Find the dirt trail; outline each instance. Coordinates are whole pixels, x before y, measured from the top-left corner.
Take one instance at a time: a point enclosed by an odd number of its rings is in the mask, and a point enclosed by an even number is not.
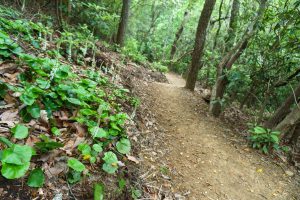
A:
[[[267,158],[253,150],[248,148],[245,142],[236,141],[231,130],[222,122],[207,115],[208,105],[196,94],[188,91],[182,88],[186,82],[180,77],[173,74],[166,74],[170,84],[152,83],[148,86],[147,92],[153,105],[152,112],[155,113],[157,122],[166,130],[165,146],[160,147],[170,150],[165,159],[172,174],[172,183],[177,192],[187,193],[187,199],[208,200],[263,200],[267,199],[274,200],[285,200],[300,199],[299,187],[294,179],[287,176],[282,168],[268,160]]]

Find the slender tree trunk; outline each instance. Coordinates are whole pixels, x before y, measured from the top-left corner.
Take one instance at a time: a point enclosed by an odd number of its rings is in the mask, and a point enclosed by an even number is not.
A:
[[[266,8],[267,0],[261,0],[260,3],[259,9],[255,20],[251,23],[244,34],[243,38],[234,46],[234,48],[225,55],[220,63],[219,62],[217,73],[217,79],[214,87],[213,88],[212,94],[211,98],[209,111],[213,116],[218,117],[221,113],[222,108],[221,103],[221,102],[223,98],[228,81],[225,74],[224,69],[230,70],[235,61],[237,60],[246,48],[249,40],[254,34],[256,31],[259,22],[263,16],[264,12]]]
[[[233,0],[231,11],[230,21],[229,24],[228,35],[226,39],[225,40],[226,45],[225,47],[225,51],[228,52],[231,47],[234,43],[236,36],[236,30],[238,22],[238,19],[237,21],[239,14],[240,0]]]
[[[61,30],[62,28],[62,21],[60,13],[61,12],[60,9],[60,2],[62,1],[59,0],[57,0],[55,1],[56,5],[56,15],[58,24],[60,28]]]
[[[246,94],[241,102],[240,107],[241,111],[243,109],[244,105],[248,104],[247,103],[251,98],[251,97],[253,94],[256,87],[255,81],[253,81],[251,86],[249,90]]]
[[[292,134],[291,138],[289,140],[289,144],[294,145],[298,144],[297,143],[297,141],[300,136],[300,123],[298,123],[295,128],[295,129]]]
[[[221,104],[226,88],[227,84],[229,83],[225,73],[224,70],[226,68],[230,70],[233,64],[247,47],[248,40],[244,40],[237,50],[230,58],[226,59],[226,55],[225,58],[221,62],[218,67],[217,74],[217,79],[212,91],[212,95],[211,98],[209,111],[213,116],[218,117],[221,113],[222,109],[222,105]]]
[[[187,20],[188,20],[189,11],[187,9],[184,14],[184,17],[182,22],[175,36],[175,38],[172,45],[170,55],[170,60],[172,61],[174,58],[174,56],[177,50],[177,44],[183,32],[184,28],[185,25]]]
[[[222,23],[221,22],[222,12],[222,8],[224,0],[221,0],[219,8],[219,14],[218,23],[218,27],[215,37],[213,47],[214,50],[216,48],[217,42],[221,27]]]
[[[121,15],[120,23],[119,24],[117,36],[117,44],[119,44],[121,46],[125,45],[124,44],[124,43],[126,32],[128,21],[129,16],[130,2],[132,0],[123,0],[122,10]]]
[[[286,99],[283,103],[276,111],[272,117],[267,121],[264,124],[265,127],[270,128],[274,128],[289,112],[292,105],[296,102],[297,102],[300,96],[300,83],[299,83],[296,89],[293,91],[291,93]]]
[[[202,11],[199,19],[194,48],[192,59],[191,67],[190,67],[186,83],[186,88],[192,91],[194,90],[197,78],[198,72],[200,68],[200,64],[203,54],[206,36],[206,30],[208,26],[209,22],[216,0],[206,0]]]

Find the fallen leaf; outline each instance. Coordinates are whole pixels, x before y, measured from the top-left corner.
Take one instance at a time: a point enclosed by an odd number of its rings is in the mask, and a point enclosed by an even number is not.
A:
[[[49,168],[49,171],[52,176],[56,176],[63,172],[67,170],[67,166],[65,162],[56,162],[54,166],[54,167]]]
[[[133,156],[127,156],[128,160],[129,160],[136,163],[137,164],[139,164],[139,162],[137,158]]]
[[[74,143],[73,148],[76,148],[80,143],[84,142],[85,138],[83,137],[76,137],[76,139]]]
[[[263,172],[263,169],[261,168],[259,169],[257,169],[256,172],[261,173]]]
[[[73,125],[75,128],[77,132],[77,134],[79,137],[83,137],[84,136],[86,131],[85,130],[80,124],[76,122],[77,123],[73,123]]]
[[[64,147],[62,148],[68,155],[72,155],[72,150],[74,149],[74,145],[75,141],[71,140],[69,140],[69,141],[65,143]]]
[[[285,170],[286,175],[290,176],[290,177],[294,176],[294,173],[291,171],[287,170],[286,172]]]
[[[46,110],[41,110],[40,113],[40,117],[42,121],[43,122],[48,124],[49,122],[49,118],[48,118]]]
[[[35,136],[31,135],[27,138],[26,143],[26,145],[33,147],[35,143],[40,141],[40,139]]]
[[[3,121],[19,121],[17,120],[18,116],[17,118],[18,114],[18,111],[9,110],[4,112],[0,115],[0,120]]]

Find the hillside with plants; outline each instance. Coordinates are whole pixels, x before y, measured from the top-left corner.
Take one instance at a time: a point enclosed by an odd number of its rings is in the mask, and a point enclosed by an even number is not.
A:
[[[74,199],[92,199],[96,200],[111,199],[205,199],[258,199],[299,200],[300,182],[300,111],[299,107],[300,89],[299,83],[300,37],[300,0],[259,0],[255,1],[225,0],[179,0],[175,1],[147,0],[100,1],[62,0],[0,0],[0,199],[49,199],[53,200]]]

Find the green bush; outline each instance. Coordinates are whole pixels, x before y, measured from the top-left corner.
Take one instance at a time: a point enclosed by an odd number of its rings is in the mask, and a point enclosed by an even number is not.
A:
[[[280,149],[285,151],[287,150],[286,147],[282,146],[280,146],[280,134],[282,134],[278,131],[273,131],[264,127],[256,126],[249,130],[250,132],[250,136],[249,138],[252,144],[252,147],[258,149],[260,149],[263,153],[267,154],[270,151],[274,149],[275,150],[280,150]]]
[[[168,67],[165,66],[159,62],[154,62],[152,63],[151,64],[151,68],[154,70],[164,73],[168,72]]]
[[[127,40],[125,45],[122,49],[121,51],[124,55],[128,57],[134,61],[139,63],[143,63],[147,61],[147,58],[141,54],[138,48],[139,48],[139,46],[138,41],[132,38],[131,38]]]

